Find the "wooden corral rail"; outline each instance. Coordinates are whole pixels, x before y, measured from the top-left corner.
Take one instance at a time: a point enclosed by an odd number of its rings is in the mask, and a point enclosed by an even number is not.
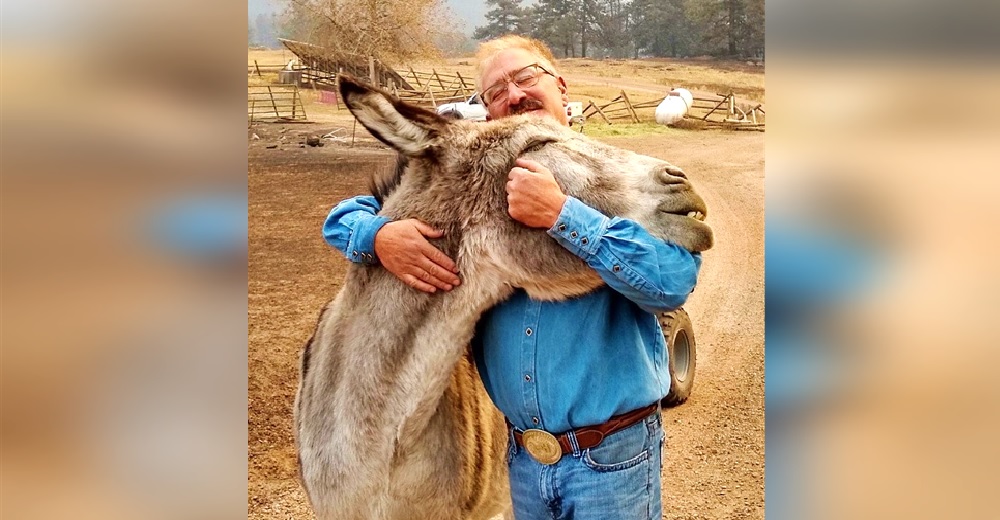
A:
[[[276,74],[287,66],[280,64],[270,64],[262,65],[258,64],[257,60],[254,60],[254,65],[248,65],[248,76],[256,75],[261,78],[263,74],[270,73]]]
[[[402,100],[419,106],[428,107],[436,107],[441,104],[464,101],[472,95],[472,90],[455,89],[439,91],[431,90],[416,90],[392,89],[392,93]]]
[[[248,86],[248,116],[251,124],[259,121],[304,122],[308,120],[296,85],[281,86]]]
[[[737,105],[735,95],[731,94],[719,94],[715,97],[694,97],[693,102],[685,118],[704,121],[709,127],[717,127],[747,130],[764,130],[763,118],[765,113],[761,103],[746,111]],[[598,115],[606,124],[612,124],[613,120],[624,120],[634,123],[640,123],[639,109],[656,108],[664,99],[660,98],[633,104],[623,89],[611,102],[600,105],[591,100],[584,110],[583,115],[586,120]]]
[[[635,108],[645,108],[657,106],[662,100],[662,98],[657,100],[644,102],[637,104],[632,104],[624,90],[621,90],[618,96],[608,103],[601,105],[597,105],[592,99],[582,112],[585,119],[598,115],[608,124],[612,124],[612,119],[627,119],[635,124],[641,122]]]
[[[398,70],[399,74],[412,85],[416,85],[416,88],[391,88],[390,90],[402,100],[426,107],[435,107],[441,104],[463,101],[469,98],[474,91],[474,83],[470,78],[466,78],[457,71],[453,74],[441,73],[432,68],[431,72],[416,71],[409,66],[406,70]]]
[[[408,80],[411,85],[416,85],[416,90],[423,90],[429,88],[434,88],[441,90],[455,89],[457,88],[470,91],[474,89],[474,83],[470,78],[466,78],[456,71],[454,74],[440,73],[433,68],[431,72],[419,71],[415,71],[411,66],[406,69],[397,71],[403,78]]]
[[[764,131],[764,122],[765,110],[760,103],[745,111],[737,104],[735,94],[718,94],[714,97],[694,97],[692,106],[685,118],[698,119],[705,122],[710,127],[716,127],[740,130],[753,130]]]

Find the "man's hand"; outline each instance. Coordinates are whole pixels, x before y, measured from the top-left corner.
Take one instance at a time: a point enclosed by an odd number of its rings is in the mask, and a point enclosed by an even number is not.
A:
[[[443,233],[416,219],[408,219],[386,223],[376,234],[374,248],[383,267],[412,288],[426,292],[432,293],[439,289],[447,291],[460,284],[455,263],[446,255],[428,242],[427,238],[440,238]]]
[[[550,170],[535,161],[520,158],[515,161],[516,166],[510,171],[506,188],[510,216],[528,227],[539,228],[550,228],[555,224],[567,198],[556,182]]]

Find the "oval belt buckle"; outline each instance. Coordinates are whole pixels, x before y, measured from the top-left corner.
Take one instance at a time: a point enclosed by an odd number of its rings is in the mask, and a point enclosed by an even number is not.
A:
[[[550,433],[543,430],[535,429],[528,429],[523,432],[522,436],[524,447],[533,458],[540,463],[546,465],[550,465],[554,464],[560,460],[562,455],[562,449],[556,437]]]

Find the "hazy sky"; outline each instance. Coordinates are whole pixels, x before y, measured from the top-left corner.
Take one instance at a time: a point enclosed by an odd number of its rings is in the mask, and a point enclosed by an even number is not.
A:
[[[445,4],[453,11],[464,24],[464,33],[471,35],[475,27],[485,24],[485,14],[487,10],[485,0],[445,0]],[[258,14],[262,13],[266,14],[280,12],[284,7],[284,0],[248,0],[248,16],[250,20],[255,19]]]
[[[487,11],[485,0],[444,0],[448,6],[465,24],[464,32],[469,35],[473,32],[474,28],[485,24],[485,14]]]

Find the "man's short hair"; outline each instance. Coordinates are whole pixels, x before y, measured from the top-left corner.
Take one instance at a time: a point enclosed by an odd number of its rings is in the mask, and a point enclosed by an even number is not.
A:
[[[486,86],[481,84],[484,71],[490,67],[500,52],[511,49],[519,49],[524,50],[532,54],[538,59],[538,63],[554,74],[559,75],[554,65],[555,59],[552,53],[546,44],[539,40],[518,35],[505,35],[481,44],[476,55],[478,63],[476,83],[478,88],[481,92]]]

